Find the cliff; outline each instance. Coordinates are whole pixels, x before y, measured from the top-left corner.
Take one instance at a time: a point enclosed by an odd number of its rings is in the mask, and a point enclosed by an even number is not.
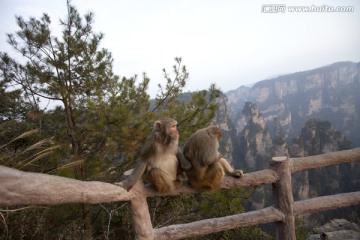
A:
[[[281,125],[288,141],[297,136],[307,120],[312,119],[329,120],[335,128],[343,132],[349,139],[355,147],[360,145],[360,63],[346,62],[340,62],[327,66],[307,71],[280,76],[276,78],[258,82],[252,87],[241,87],[226,94],[228,98],[228,105],[232,113],[232,122],[239,133],[244,127],[246,122],[242,113],[242,109],[247,101],[256,104],[263,116],[273,136],[272,130],[274,125],[274,119],[277,118]]]
[[[328,66],[303,72],[280,76],[273,79],[261,81],[250,87],[242,87],[226,93],[219,101],[219,108],[215,122],[221,126],[225,134],[222,143],[221,153],[229,159],[236,168],[241,168],[247,171],[254,171],[268,168],[268,163],[272,156],[287,155],[294,157],[308,156],[360,146],[360,63],[340,62]],[[356,164],[347,164],[306,172],[294,176],[293,187],[295,199],[303,199],[316,196],[341,192],[358,191],[360,166]],[[247,209],[260,208],[270,204],[268,197],[270,189],[263,187],[257,189],[252,196],[251,203],[246,206]],[[320,217],[308,216],[306,220],[307,224],[311,224],[310,217],[314,223],[331,218],[333,214],[325,214]],[[343,210],[344,215],[352,214],[352,209]]]

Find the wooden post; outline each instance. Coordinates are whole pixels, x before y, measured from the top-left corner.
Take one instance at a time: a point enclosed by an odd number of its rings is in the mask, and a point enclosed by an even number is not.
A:
[[[144,194],[144,185],[142,181],[139,181],[134,187],[132,191],[134,191],[134,197],[130,202],[130,208],[135,235],[135,239],[140,240],[146,240],[153,239],[154,237],[153,229],[149,212],[148,203],[147,205],[146,197]]]
[[[292,191],[291,170],[291,160],[286,157],[274,157],[270,165],[271,169],[277,172],[280,178],[279,181],[272,184],[273,188],[273,195],[275,207],[279,209],[285,216],[284,221],[276,222],[276,239],[281,240],[285,239],[290,240],[296,240],[295,229],[295,220],[293,212],[294,202]]]
[[[134,236],[136,240],[154,240],[154,233],[151,221],[151,219],[145,193],[146,193],[145,187],[143,181],[140,179],[133,187],[129,193],[131,193],[133,197],[130,201],[130,212],[132,220],[135,236]],[[126,172],[123,174],[128,177],[131,172],[130,170]]]

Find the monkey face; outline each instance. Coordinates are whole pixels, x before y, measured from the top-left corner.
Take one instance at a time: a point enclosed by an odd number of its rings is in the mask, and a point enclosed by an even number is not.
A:
[[[219,140],[221,139],[222,135],[221,129],[219,127],[215,126],[212,126],[208,127],[210,131],[210,133],[213,137],[214,136]]]
[[[154,130],[157,136],[161,138],[162,139],[167,139],[166,141],[170,140],[174,140],[177,141],[179,137],[179,133],[177,130],[177,121],[173,119],[169,118],[162,118],[164,119],[157,120],[154,125]]]
[[[177,140],[179,137],[179,133],[177,129],[177,124],[176,122],[172,124],[171,123],[170,131],[170,135],[172,138],[173,139]]]
[[[221,130],[219,128],[219,132],[215,135],[217,135],[218,140],[220,140],[222,136]]]

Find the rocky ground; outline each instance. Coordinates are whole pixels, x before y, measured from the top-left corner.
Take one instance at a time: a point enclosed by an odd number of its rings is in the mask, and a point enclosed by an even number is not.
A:
[[[316,228],[313,229],[313,234],[308,237],[307,240],[360,240],[360,226],[354,223],[352,223],[345,219],[334,219],[324,225],[320,227]]]

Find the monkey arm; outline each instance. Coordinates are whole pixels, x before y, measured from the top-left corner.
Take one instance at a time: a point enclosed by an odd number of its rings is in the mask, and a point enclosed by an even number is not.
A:
[[[180,150],[180,146],[179,148],[178,146],[176,156],[178,161],[179,161],[181,169],[188,170],[192,167],[192,165],[190,161],[186,159],[181,149]]]
[[[241,170],[234,170],[231,166],[227,161],[226,159],[222,158],[221,159],[220,157],[219,162],[221,165],[225,173],[231,176],[239,178],[243,175],[243,171]]]
[[[137,164],[135,168],[132,172],[130,176],[125,180],[121,182],[115,183],[114,184],[118,185],[124,188],[128,191],[131,189],[142,176],[146,169],[147,165],[148,164],[140,159]]]

